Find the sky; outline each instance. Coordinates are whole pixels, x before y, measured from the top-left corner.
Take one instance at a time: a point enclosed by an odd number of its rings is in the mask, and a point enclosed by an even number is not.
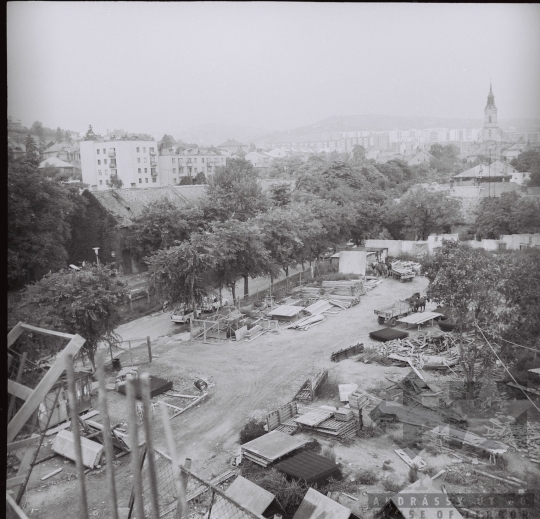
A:
[[[500,118],[540,118],[540,4],[446,4],[231,2],[12,2],[7,3],[8,114],[29,126],[38,119],[46,126],[85,132],[89,124],[102,133],[114,128],[135,132],[161,133],[209,124],[239,125],[272,130],[284,130],[310,124],[333,115],[379,114],[389,115],[482,118],[491,79]]]

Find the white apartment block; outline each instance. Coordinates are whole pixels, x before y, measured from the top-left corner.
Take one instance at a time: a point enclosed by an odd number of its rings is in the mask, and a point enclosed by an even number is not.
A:
[[[104,141],[81,141],[80,146],[82,177],[83,182],[89,185],[93,190],[109,190],[111,178],[116,175],[123,183],[123,188],[136,188],[159,187],[165,184],[160,176],[157,155],[158,145],[157,141],[116,140]]]
[[[207,177],[212,175],[215,171],[217,167],[225,166],[227,157],[216,153],[195,148],[191,148],[183,151],[178,154],[170,150],[162,150],[159,155],[159,169],[163,185],[175,185],[180,183],[182,177],[196,177],[199,173],[203,173]]]

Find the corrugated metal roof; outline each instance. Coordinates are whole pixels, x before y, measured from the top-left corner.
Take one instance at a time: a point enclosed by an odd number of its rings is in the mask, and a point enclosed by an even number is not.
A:
[[[339,472],[340,468],[336,463],[328,458],[322,456],[311,451],[308,451],[294,456],[276,465],[276,469],[279,471],[296,478],[306,480],[308,483],[315,480],[328,477]]]
[[[308,440],[297,438],[278,431],[272,431],[241,446],[242,450],[247,450],[265,458],[271,460],[277,459],[299,448],[308,443]]]
[[[311,488],[309,488],[302,502],[296,512],[293,519],[348,519],[351,514],[351,510]]]

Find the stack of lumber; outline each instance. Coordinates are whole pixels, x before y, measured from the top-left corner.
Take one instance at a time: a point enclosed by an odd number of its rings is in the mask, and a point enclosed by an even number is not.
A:
[[[324,299],[320,299],[315,303],[303,309],[308,313],[313,316],[315,315],[319,315],[332,309],[333,308],[332,304],[328,301]]]
[[[415,262],[411,261],[396,261],[392,263],[392,269],[397,271],[398,269],[408,271],[415,274],[419,274],[421,267],[420,263]]]
[[[337,421],[341,421],[346,422],[353,420],[354,416],[350,408],[340,408],[334,413],[334,417]]]
[[[325,435],[337,438],[342,440],[354,437],[358,427],[357,422],[353,419],[349,421],[341,421],[334,418],[329,418],[313,428],[314,431]]]
[[[323,281],[322,286],[325,291],[330,291],[334,294],[339,295],[361,295],[365,294],[364,284],[362,280],[341,280],[339,281]]]
[[[410,360],[415,366],[420,367],[429,365],[430,357],[442,357],[449,366],[456,365],[459,357],[459,338],[451,334],[435,334],[429,333],[424,335],[420,335],[415,338],[396,339],[382,343],[378,343],[376,346],[377,353],[391,359],[406,363]],[[464,341],[471,342],[471,339],[465,338]]]
[[[485,436],[490,439],[501,441],[505,444],[521,452],[526,451],[529,458],[540,463],[540,424],[530,421],[518,425],[512,416],[503,417],[499,415],[499,417],[490,419],[490,425],[485,425],[487,431]]]
[[[382,283],[382,279],[372,279],[367,281],[366,282],[365,287],[367,290],[371,290],[375,288],[377,286]]]
[[[285,329],[291,329],[302,330],[304,331],[315,325],[319,324],[325,320],[325,317],[322,315],[315,315],[313,316],[305,317],[298,320],[286,326],[285,325]]]
[[[372,426],[370,415],[371,411],[383,400],[379,398],[359,390],[358,390],[350,395],[349,396],[349,404],[351,411],[356,419],[359,419],[360,413],[360,409],[362,409],[362,414],[363,426]]]

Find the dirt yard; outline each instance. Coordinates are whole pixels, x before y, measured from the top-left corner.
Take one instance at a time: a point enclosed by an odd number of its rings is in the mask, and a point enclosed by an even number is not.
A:
[[[192,471],[209,478],[224,471],[239,448],[238,433],[249,417],[255,414],[262,415],[290,401],[308,376],[323,368],[329,369],[329,388],[318,404],[339,405],[337,383],[355,382],[363,389],[387,387],[392,384],[385,377],[397,380],[409,371],[404,368],[367,364],[349,359],[338,363],[329,362],[331,352],[359,342],[370,344],[369,332],[380,328],[373,310],[425,290],[428,280],[418,277],[411,283],[400,283],[390,278],[361,298],[360,305],[331,316],[323,323],[306,331],[282,330],[277,334],[268,333],[250,342],[207,344],[182,340],[184,329],[173,324],[167,314],[157,314],[123,325],[118,331],[124,339],[152,337],[154,363],[138,367],[139,371],[173,380],[175,392],[197,394],[192,382],[194,377],[201,377],[211,383],[209,399],[171,421],[180,458],[192,458]],[[35,467],[23,504],[29,517],[52,518],[74,516],[78,508],[78,486],[74,464],[57,457]],[[409,467],[391,450],[397,448],[387,436],[366,440],[357,438],[349,445],[342,445],[317,437],[321,443],[333,443],[339,461],[354,479],[354,471],[360,468],[374,468],[380,477],[382,462],[389,459],[399,478],[406,478]],[[86,477],[91,515],[108,517],[105,468],[101,469]],[[127,505],[132,487],[128,455],[118,461],[116,471],[117,491],[121,507]],[[127,421],[124,396],[115,392],[109,392],[109,403],[112,423]],[[167,451],[161,420],[156,419],[154,431],[156,448]],[[427,453],[422,457],[435,468],[451,462],[447,456],[439,456],[433,461]],[[64,467],[61,473],[42,483],[39,478],[59,467]],[[357,496],[361,497],[366,491],[382,491],[381,484],[372,487],[359,486]],[[366,506],[362,501],[354,506]],[[417,330],[408,330],[414,336]],[[428,311],[435,306],[428,304]]]

